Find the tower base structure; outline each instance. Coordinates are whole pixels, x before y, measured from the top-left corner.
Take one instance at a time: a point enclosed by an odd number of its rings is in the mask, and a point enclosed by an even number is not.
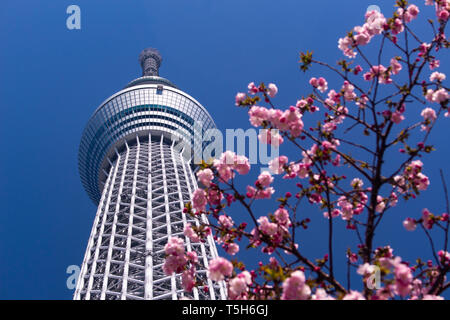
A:
[[[191,196],[197,185],[191,165],[175,147],[173,142],[161,135],[140,132],[133,137],[125,139],[115,149],[115,153],[109,160],[110,166],[104,186],[73,299],[126,299],[149,300],[169,299],[174,300],[185,298],[199,300],[208,300],[225,299],[226,295],[223,283],[215,283],[207,277],[208,261],[217,257],[217,251],[211,235],[206,242],[193,243],[182,234],[186,224],[198,225],[199,221],[187,216],[183,212],[185,203],[191,200]],[[206,286],[193,289],[191,293],[185,292],[182,287],[180,274],[165,275],[162,268],[165,256],[164,247],[170,237],[179,237],[184,239],[187,251],[193,251],[197,253],[199,260],[197,275]]]

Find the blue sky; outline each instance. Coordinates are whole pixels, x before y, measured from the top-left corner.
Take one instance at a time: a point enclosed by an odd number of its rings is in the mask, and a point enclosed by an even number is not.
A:
[[[313,74],[303,74],[298,67],[299,51],[314,50],[317,58],[332,63],[343,57],[337,47],[337,40],[355,25],[361,25],[367,6],[377,4],[384,13],[391,13],[393,1],[383,0],[302,1],[234,0],[225,1],[203,0],[178,1],[54,0],[27,1],[21,0],[3,0],[0,15],[0,146],[3,153],[0,162],[0,299],[71,299],[73,291],[66,288],[66,267],[82,263],[96,208],[82,188],[77,169],[77,153],[82,131],[90,116],[101,102],[141,74],[137,56],[142,49],[151,46],[159,49],[163,57],[160,74],[197,99],[208,109],[220,129],[250,127],[245,111],[234,107],[235,92],[244,90],[249,82],[275,82],[280,93],[274,103],[285,108],[309,92],[308,80]],[[443,194],[439,181],[439,169],[449,162],[450,148],[447,142],[448,130],[445,122],[438,124],[430,139],[439,149],[425,160],[426,172],[433,186],[417,200],[401,206],[385,219],[376,240],[389,236],[396,253],[407,259],[414,259],[422,252],[428,259],[430,250],[423,234],[406,232],[400,225],[405,216],[418,216],[423,206],[439,213],[444,211]],[[321,213],[317,213],[311,229],[302,236],[304,250],[318,258],[325,253],[324,231]],[[66,25],[66,9],[71,3],[81,7],[81,30],[67,30]],[[345,239],[353,239],[345,230],[336,236],[336,247],[340,251],[338,261],[344,261]],[[413,22],[414,27],[425,33],[426,23]],[[450,61],[441,59],[441,70],[448,71]],[[430,16],[431,8],[422,9]],[[329,77],[330,86],[337,79]],[[248,262],[256,257],[249,254]]]

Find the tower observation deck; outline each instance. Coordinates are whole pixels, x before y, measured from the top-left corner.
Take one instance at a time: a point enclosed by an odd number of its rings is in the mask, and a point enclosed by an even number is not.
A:
[[[218,256],[212,236],[204,243],[193,243],[182,234],[186,223],[196,224],[200,223],[183,213],[184,204],[191,200],[192,193],[197,187],[194,172],[196,168],[191,160],[193,156],[185,156],[203,152],[202,136],[194,131],[194,123],[202,122],[202,131],[215,128],[214,121],[204,107],[196,100],[178,88],[168,80],[159,76],[159,69],[162,59],[158,50],[150,48],[142,51],[139,59],[144,74],[103,102],[92,115],[82,135],[79,151],[78,164],[82,183],[89,196],[98,207],[73,299],[179,299],[183,297],[194,299],[225,299],[225,291],[222,283],[214,283],[207,276],[208,261]],[[164,247],[171,235],[185,239],[186,251],[195,251],[199,258],[198,274],[206,285],[189,293],[183,292],[180,274],[166,275],[163,271]],[[176,139],[184,141],[190,152],[175,147]]]

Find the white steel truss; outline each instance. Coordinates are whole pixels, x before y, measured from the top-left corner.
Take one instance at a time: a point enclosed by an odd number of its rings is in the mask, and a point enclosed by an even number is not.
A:
[[[131,141],[124,140],[121,150],[116,149],[116,158],[110,160],[111,164],[103,190],[73,299],[136,299],[140,300],[179,299],[184,297],[192,299],[225,299],[224,283],[213,283],[207,276],[208,261],[218,256],[212,236],[206,243],[193,243],[182,234],[186,223],[196,224],[200,223],[182,212],[186,202],[190,201],[193,190],[197,187],[191,166],[175,148],[161,136],[153,138],[150,134],[145,138],[137,136]],[[184,292],[181,285],[181,278],[179,274],[167,275],[163,272],[164,254],[164,247],[170,235],[184,238],[187,251],[195,251],[199,258],[198,275],[205,285],[201,289],[194,288],[191,293]]]

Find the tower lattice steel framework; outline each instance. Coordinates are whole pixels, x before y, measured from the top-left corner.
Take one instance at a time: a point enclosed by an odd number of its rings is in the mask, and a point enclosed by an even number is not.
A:
[[[207,243],[192,243],[183,234],[184,227],[188,222],[195,224],[200,223],[181,212],[197,186],[194,175],[195,167],[191,160],[193,155],[202,151],[204,145],[201,139],[203,131],[216,127],[211,117],[201,104],[166,79],[159,77],[158,70],[162,60],[157,49],[145,49],[138,57],[143,71],[143,76],[131,82],[123,89],[106,100],[94,113],[84,130],[79,149],[79,171],[84,188],[98,207],[73,299],[179,299],[183,297],[194,299],[225,299],[225,293],[223,283],[213,283],[207,276],[208,261],[218,256],[213,239],[209,237]],[[205,287],[187,293],[182,290],[180,274],[166,275],[162,269],[164,258],[164,247],[170,235],[184,238],[187,251],[196,251],[201,266],[197,268],[200,278],[204,279]],[[200,134],[193,129],[199,121],[202,125]],[[176,146],[177,139],[184,142],[185,148],[181,149]]]

